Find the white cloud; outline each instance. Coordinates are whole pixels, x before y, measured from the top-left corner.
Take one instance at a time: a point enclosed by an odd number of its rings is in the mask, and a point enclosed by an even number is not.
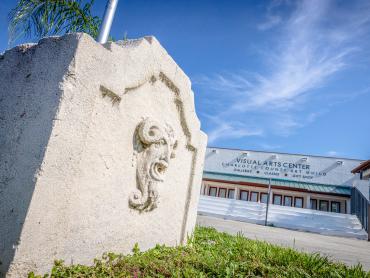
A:
[[[244,111],[255,109],[268,105],[273,106],[289,105],[302,95],[309,93],[323,85],[324,82],[335,73],[343,69],[346,65],[346,60],[350,54],[358,49],[352,45],[348,44],[349,39],[369,22],[369,17],[357,18],[356,23],[351,23],[352,26],[356,26],[355,31],[347,27],[339,30],[325,27],[325,19],[330,10],[329,1],[319,0],[311,0],[307,1],[303,1],[287,22],[283,28],[284,34],[281,40],[281,44],[276,51],[272,50],[269,59],[272,61],[271,66],[272,70],[269,75],[259,77],[250,90],[245,91],[246,96],[245,101],[236,103],[234,108]]]
[[[217,127],[208,132],[208,144],[212,144],[218,140],[225,139],[236,139],[249,136],[262,136],[263,132],[261,129],[253,127],[248,127],[244,124],[240,122],[227,122],[218,117],[219,116],[214,116],[204,115]]]
[[[227,73],[225,74],[216,74],[210,77],[203,75],[196,77],[192,79],[193,83],[198,85],[208,87],[206,88],[210,90],[228,94],[233,93],[234,95],[238,93],[242,94],[245,89],[254,87],[249,79],[244,75],[237,74],[233,73]]]
[[[265,22],[266,27],[279,21],[279,28],[282,33],[277,44],[272,44],[266,56],[268,72],[264,74],[245,72],[238,72],[200,77],[196,83],[209,89],[220,93],[214,96],[213,101],[222,95],[221,102],[225,101],[225,95],[228,96],[228,108],[224,109],[219,116],[232,122],[242,117],[249,119],[248,114],[257,113],[262,117],[270,119],[262,122],[261,131],[275,131],[278,135],[288,136],[296,129],[313,122],[323,112],[309,111],[306,116],[297,117],[297,111],[304,108],[304,106],[317,91],[330,81],[333,76],[347,67],[352,56],[361,51],[363,36],[369,30],[370,16],[370,2],[362,1],[355,5],[351,5],[352,11],[344,11],[336,6],[336,2],[321,0],[306,0],[298,3],[295,10],[284,22],[280,22],[277,18],[273,19],[273,9],[269,9],[267,16],[271,18],[271,23]],[[210,133],[210,138],[214,141],[225,136],[216,136],[231,128],[229,123],[222,122],[222,124],[216,123]],[[233,129],[235,137],[249,136],[249,132],[243,132],[238,129]],[[282,1],[274,1],[277,6],[281,5]]]
[[[282,147],[279,145],[277,145],[265,143],[259,143],[258,145],[264,150],[274,150],[279,149]]]
[[[257,25],[257,29],[261,30],[262,31],[268,30],[279,25],[282,21],[282,16],[276,13],[276,9],[285,4],[285,5],[289,4],[289,1],[279,0],[274,0],[270,2],[270,3],[267,7],[267,12],[265,17],[265,21]]]
[[[266,30],[270,29],[279,24],[282,20],[280,16],[274,15],[267,15],[267,20],[264,22],[258,25],[258,29],[263,31]]]
[[[328,151],[326,154],[327,156],[331,156],[335,157],[339,155],[340,154],[336,151],[330,150],[332,151]]]
[[[244,137],[255,136],[261,136],[263,133],[263,131],[259,129],[254,130],[250,130],[244,127],[236,127],[231,125],[227,123],[221,123],[223,124],[216,126],[218,127],[212,130],[212,131],[208,133],[208,144],[212,144],[216,141],[222,139],[236,139]]]

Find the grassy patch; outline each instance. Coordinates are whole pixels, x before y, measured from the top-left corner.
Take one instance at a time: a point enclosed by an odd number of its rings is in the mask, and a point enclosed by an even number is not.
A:
[[[100,260],[96,260],[93,266],[74,265],[66,266],[61,262],[56,262],[50,274],[43,277],[73,277],[77,278],[96,277],[370,277],[370,273],[363,271],[361,266],[349,267],[339,263],[334,263],[323,256],[301,253],[289,248],[284,248],[263,242],[246,239],[240,235],[234,236],[218,232],[214,229],[198,227],[186,246],[181,246],[174,248],[163,246],[159,246],[142,253],[137,245],[133,249],[133,254],[124,256],[108,253]],[[40,277],[31,273],[28,277]]]

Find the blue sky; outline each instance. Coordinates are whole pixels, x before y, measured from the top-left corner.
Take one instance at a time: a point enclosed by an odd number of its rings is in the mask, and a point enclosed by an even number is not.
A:
[[[202,129],[209,135],[209,146],[213,146],[281,152],[290,152],[367,159],[370,158],[370,2],[366,0],[350,1],[309,0],[305,1],[242,1],[200,0],[196,1],[120,0],[111,33],[115,39],[121,39],[127,34],[128,39],[154,34],[192,80],[197,112],[202,124]],[[0,5],[0,53],[8,47],[7,14],[14,4],[15,0],[1,0]],[[98,0],[94,7],[95,15],[103,16],[105,1]],[[17,41],[16,44],[33,40],[29,38]]]

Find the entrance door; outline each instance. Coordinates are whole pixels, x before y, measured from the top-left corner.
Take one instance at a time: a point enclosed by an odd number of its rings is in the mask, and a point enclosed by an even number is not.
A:
[[[314,210],[317,210],[317,199],[310,199],[310,208]]]
[[[219,188],[219,190],[218,197],[225,198],[226,198],[226,194],[227,190],[226,188]]]
[[[278,194],[273,194],[273,204],[276,205],[282,205],[282,195]]]
[[[331,201],[331,212],[340,213],[340,202],[335,201]]]
[[[250,201],[254,202],[258,202],[258,197],[259,193],[257,192],[252,192],[254,191],[251,192]]]
[[[233,189],[228,189],[228,198],[230,199],[234,199],[235,194],[235,190]]]
[[[260,202],[263,203],[267,204],[268,196],[268,194],[266,193],[260,193]]]
[[[324,211],[329,211],[329,202],[325,200],[320,200],[319,203],[319,210]]]
[[[211,196],[216,197],[217,193],[217,187],[210,187],[209,190],[209,196]]]
[[[248,201],[248,199],[249,191],[243,190],[241,190],[240,193],[240,200],[247,201]]]

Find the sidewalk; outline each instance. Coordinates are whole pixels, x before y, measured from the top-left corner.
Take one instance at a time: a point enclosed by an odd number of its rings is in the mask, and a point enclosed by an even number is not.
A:
[[[370,242],[363,240],[344,238],[332,236],[327,236],[316,234],[271,227],[230,220],[226,220],[219,218],[198,215],[197,220],[197,224],[203,226],[214,227],[219,231],[234,234],[242,232],[245,237],[252,239],[256,239],[287,247],[291,247],[299,251],[314,253],[319,253],[335,261],[339,261],[349,265],[354,265],[358,263],[362,264],[365,270],[370,271]]]

